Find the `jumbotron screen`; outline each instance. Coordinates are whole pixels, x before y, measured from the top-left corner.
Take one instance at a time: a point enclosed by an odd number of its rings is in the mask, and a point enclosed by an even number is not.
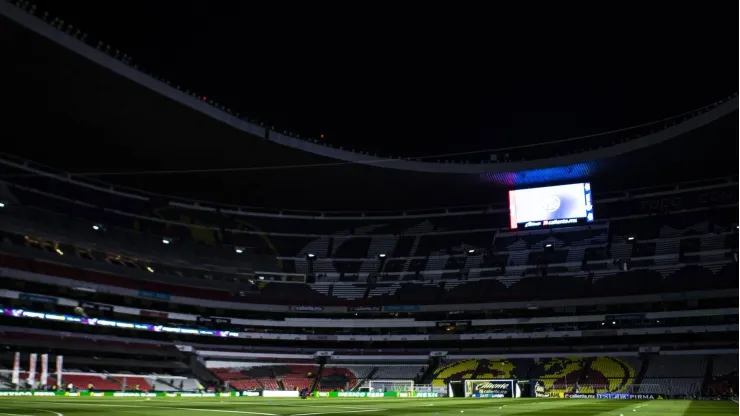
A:
[[[590,182],[573,184],[515,190],[509,191],[510,223],[511,229],[526,228],[530,229],[535,228],[577,224],[594,221]]]

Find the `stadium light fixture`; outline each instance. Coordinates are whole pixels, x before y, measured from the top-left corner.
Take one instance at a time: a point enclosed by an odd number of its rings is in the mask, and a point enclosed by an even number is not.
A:
[[[553,246],[553,244],[549,243],[548,242],[545,246],[545,248],[552,248]]]
[[[386,258],[386,254],[385,253],[381,253],[377,255],[379,259],[380,258],[381,259]]]
[[[238,254],[242,254],[244,251],[245,250],[241,247],[235,247],[235,252]]]
[[[97,225],[93,225],[93,229],[97,231],[101,230],[100,229],[99,225],[95,224]]]
[[[475,254],[475,249],[470,249],[466,252],[470,255]]]
[[[309,259],[314,259],[316,257],[314,253],[307,253],[306,256]]]
[[[635,237],[633,236],[628,236],[627,239],[629,241],[634,241],[635,239]]]
[[[5,202],[0,201],[0,208],[4,208],[6,206]]]
[[[152,273],[154,272],[154,270],[151,266],[147,266],[146,269],[148,271]]]
[[[162,241],[163,244],[167,245],[171,243],[173,241],[169,238],[163,238]]]

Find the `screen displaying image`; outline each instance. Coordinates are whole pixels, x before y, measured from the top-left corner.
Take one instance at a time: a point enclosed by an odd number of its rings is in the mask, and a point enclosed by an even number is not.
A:
[[[527,189],[509,191],[511,225],[511,229],[574,224],[581,222],[594,222],[590,183],[579,183],[575,184]]]

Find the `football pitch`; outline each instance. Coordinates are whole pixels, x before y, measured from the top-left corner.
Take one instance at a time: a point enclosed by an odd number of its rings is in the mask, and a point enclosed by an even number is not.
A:
[[[652,400],[648,401],[626,400],[568,399],[356,399],[349,398],[333,399],[322,398],[302,400],[298,399],[238,398],[110,398],[52,397],[48,398],[9,397],[0,399],[0,416],[104,416],[117,415],[136,416],[225,415],[304,416],[339,415],[359,416],[390,415],[394,416],[417,415],[450,416],[463,414],[467,416],[513,415],[526,416],[532,415],[593,416],[619,415],[682,416],[729,416],[738,414],[738,403],[730,401]]]

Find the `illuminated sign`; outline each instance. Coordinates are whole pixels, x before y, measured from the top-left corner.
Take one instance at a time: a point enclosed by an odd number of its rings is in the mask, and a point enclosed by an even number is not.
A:
[[[509,191],[510,225],[511,229],[548,227],[564,225],[573,225],[583,222],[594,222],[591,187],[589,183],[578,183],[574,184],[516,190]]]
[[[239,333],[230,331],[207,330],[188,328],[125,322],[105,319],[80,317],[76,316],[57,314],[37,312],[20,309],[0,309],[0,314],[10,315],[14,317],[71,322],[89,325],[116,328],[130,329],[168,333],[175,333],[193,335],[215,336],[220,337],[239,337]]]

